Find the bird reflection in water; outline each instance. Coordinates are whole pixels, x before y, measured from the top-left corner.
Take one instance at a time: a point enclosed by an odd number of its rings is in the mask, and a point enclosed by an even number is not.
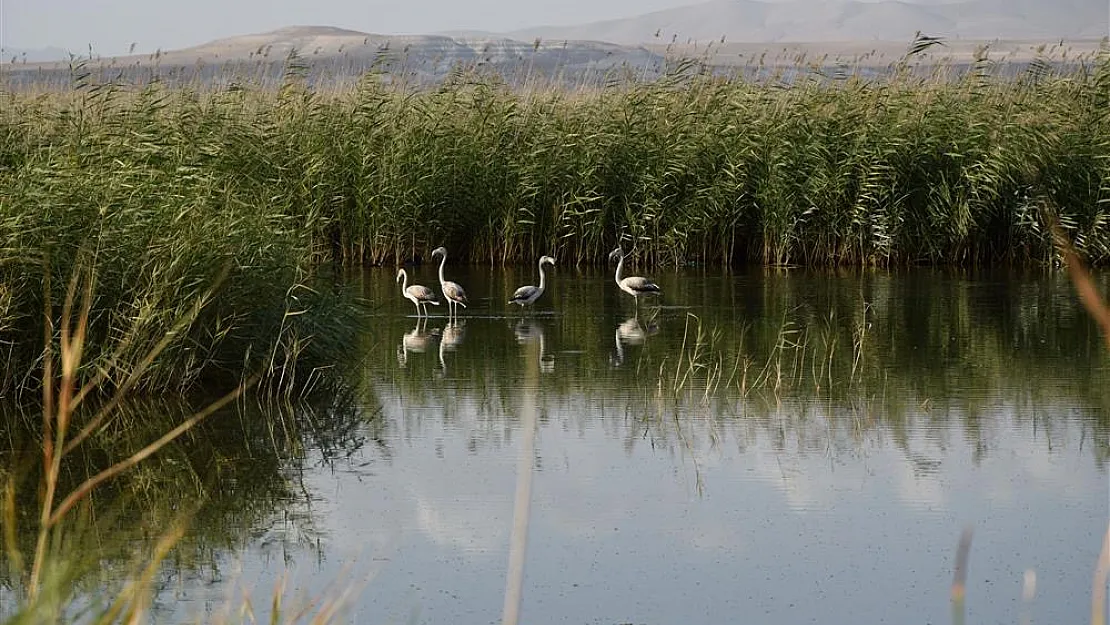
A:
[[[658,333],[659,327],[654,315],[641,322],[638,315],[627,319],[618,325],[615,332],[615,345],[616,351],[609,361],[616,368],[623,364],[625,356],[624,351],[625,346],[636,346],[643,345],[648,337]]]
[[[442,330],[440,338],[439,349],[439,359],[442,370],[445,372],[447,367],[444,356],[446,352],[454,352],[462,343],[465,337],[465,324],[457,321],[448,323]]]
[[[397,350],[398,362],[402,368],[407,365],[408,357],[408,353],[424,353],[439,336],[439,328],[434,328],[430,331],[426,330],[427,318],[418,318],[415,327],[403,335],[402,341]]]
[[[514,333],[518,344],[538,344],[540,369],[541,373],[550,373],[554,371],[555,365],[555,359],[554,354],[547,354],[543,326],[537,321],[533,319],[521,319],[514,327]]]

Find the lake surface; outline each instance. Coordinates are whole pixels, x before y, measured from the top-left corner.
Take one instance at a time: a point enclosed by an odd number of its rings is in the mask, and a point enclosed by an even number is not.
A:
[[[234,480],[222,486],[230,513],[199,517],[190,533],[215,535],[195,557],[168,567],[156,605],[159,621],[213,620],[246,591],[258,620],[266,621],[273,588],[284,582],[287,607],[315,598],[343,596],[342,620],[357,623],[497,623],[502,617],[522,444],[535,434],[524,460],[532,478],[521,614],[524,623],[951,623],[949,592],[957,542],[964,527],[974,527],[967,584],[967,623],[1079,623],[1089,619],[1092,572],[1108,518],[1110,359],[1062,273],[971,275],[921,270],[907,272],[653,271],[665,295],[635,306],[606,273],[557,266],[535,311],[522,312],[504,302],[517,286],[537,283],[534,271],[448,268],[448,277],[466,286],[472,304],[450,325],[443,305],[419,321],[388,270],[371,270],[350,281],[372,306],[350,394],[316,406],[294,442],[278,444],[280,462],[234,459],[253,454],[228,442]],[[409,268],[413,281],[439,290],[433,266]],[[253,473],[273,473],[285,487],[249,487]],[[1023,579],[1031,569],[1037,578],[1032,602],[1022,601]]]

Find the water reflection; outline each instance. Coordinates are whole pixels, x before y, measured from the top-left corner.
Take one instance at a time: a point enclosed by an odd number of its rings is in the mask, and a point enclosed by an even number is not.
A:
[[[311,559],[324,556],[325,526],[314,505],[317,498],[306,486],[310,472],[361,454],[370,445],[378,448],[370,454],[388,453],[379,446],[380,432],[370,424],[378,411],[369,397],[355,398],[351,387],[323,388],[321,393],[299,403],[242,401],[219,411],[136,467],[122,473],[98,488],[74,521],[61,561],[90,577],[73,581],[97,598],[99,586],[118,589],[135,572],[135,559],[145,557],[151,544],[177,523],[187,523],[188,530],[159,571],[153,588],[174,589],[220,585],[228,556],[250,550],[280,563],[295,554]],[[86,478],[128,457],[166,433],[212,398],[201,397],[133,399],[116,406],[112,412],[112,431],[91,436],[66,461],[57,492],[69,493]],[[25,408],[0,403],[0,436],[7,443],[0,448],[0,474],[13,489],[16,507],[14,543],[6,545],[0,560],[0,623],[19,609],[25,578],[8,557],[13,549],[23,554],[34,553],[35,523],[31,513],[39,509],[37,459],[26,455],[36,444],[35,422],[26,420]],[[91,398],[79,407],[73,421],[83,423],[102,406]],[[158,596],[154,604],[155,615],[180,609],[171,596]]]
[[[539,372],[544,373],[552,373],[555,368],[555,355],[546,349],[545,334],[542,322],[534,318],[521,318],[513,327],[514,335],[517,343],[521,345],[537,345],[539,358]]]
[[[415,326],[412,330],[406,331],[403,335],[401,343],[397,349],[397,357],[399,365],[403,367],[407,366],[409,353],[424,353],[441,336],[438,327],[428,332],[427,327],[428,317],[417,317]]]
[[[197,481],[248,487],[259,457],[266,459],[263,486],[211,500],[226,508],[221,527],[198,525],[197,534],[233,538],[207,542],[209,564],[239,559],[255,588],[272,588],[286,564],[301,588],[314,589],[340,576],[355,552],[379,574],[353,604],[353,622],[477,623],[495,621],[501,605],[511,523],[515,453],[526,434],[519,407],[533,386],[537,418],[534,505],[522,614],[527,622],[730,622],[739,614],[763,614],[767,622],[866,622],[945,621],[951,550],[964,523],[981,529],[972,553],[968,608],[976,622],[1016,622],[1016,593],[1005,590],[1015,572],[1035,567],[1040,578],[1056,580],[1034,603],[1041,622],[1076,622],[1105,519],[1105,484],[1110,448],[1110,368],[1095,328],[1077,307],[1069,284],[1051,276],[978,278],[929,272],[791,273],[657,276],[669,299],[689,308],[646,307],[630,318],[608,271],[567,275],[540,303],[556,312],[517,316],[504,299],[527,274],[460,268],[473,303],[464,324],[412,319],[388,272],[367,272],[358,288],[381,307],[364,333],[363,358],[344,410],[316,409],[285,422],[246,420],[247,433],[231,431],[173,458],[180,464],[152,465],[143,478],[180,498],[172,467],[195,461],[217,473]],[[199,612],[223,595],[217,579],[181,581],[179,614]],[[316,551],[297,541],[277,558],[271,541],[287,533],[312,536]],[[269,453],[274,432],[287,432],[291,458]],[[431,355],[435,347],[439,366],[407,366]],[[301,509],[294,525],[280,515]]]
[[[643,346],[647,338],[659,332],[659,325],[657,321],[658,310],[646,317],[642,323],[638,313],[622,322],[617,326],[614,337],[615,353],[611,358],[611,364],[616,367],[623,366],[625,358],[624,346]]]
[[[446,373],[447,367],[445,356],[445,352],[453,352],[461,346],[465,338],[466,330],[464,321],[449,321],[446,326],[442,329],[439,346],[439,359],[442,371]]]

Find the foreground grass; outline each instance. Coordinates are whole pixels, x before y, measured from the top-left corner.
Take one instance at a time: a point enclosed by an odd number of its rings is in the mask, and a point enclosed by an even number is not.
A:
[[[0,534],[3,538],[0,566],[4,603],[0,615],[9,623],[139,623],[151,616],[152,604],[169,577],[203,568],[215,550],[247,540],[252,526],[274,513],[275,506],[294,516],[298,498],[286,472],[303,460],[303,446],[312,442],[324,451],[349,445],[349,432],[358,419],[346,389],[335,389],[317,403],[270,403],[253,411],[238,402],[265,376],[258,374],[247,376],[227,393],[194,406],[181,400],[135,403],[134,384],[106,385],[106,373],[83,381],[80,375],[93,294],[91,277],[79,275],[70,282],[61,310],[58,349],[52,349],[51,332],[46,333],[40,403],[32,408],[0,403],[0,429],[8,442],[0,452]],[[342,592],[305,608],[283,611],[286,590],[278,587],[270,600],[273,622],[296,622],[315,611],[314,623],[332,620],[342,601]],[[221,622],[247,621],[252,608],[247,595],[228,609]],[[140,361],[150,363],[165,343],[158,344]],[[208,421],[221,412],[224,423]],[[237,411],[239,419],[225,420]]]

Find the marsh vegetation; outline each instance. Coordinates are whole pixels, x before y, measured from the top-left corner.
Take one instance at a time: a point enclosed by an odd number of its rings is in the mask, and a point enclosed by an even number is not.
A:
[[[977,463],[991,454],[999,427],[1018,439],[1060,426],[1105,477],[1108,371],[1096,328],[1078,307],[1059,265],[1054,225],[1092,265],[1110,259],[1110,56],[1063,68],[1042,62],[1003,80],[986,61],[966,73],[904,71],[877,81],[803,73],[751,82],[683,70],[651,83],[631,81],[574,90],[514,87],[482,73],[459,72],[434,89],[411,89],[371,72],[350,89],[319,90],[291,66],[280,87],[95,83],[77,66],[69,91],[0,91],[0,396],[5,440],[4,587],[26,606],[16,619],[55,618],[107,587],[117,594],[95,617],[146,611],[146,593],[165,598],[161,575],[189,577],[275,528],[274,519],[312,500],[295,475],[330,470],[352,456],[384,463],[425,420],[405,407],[423,406],[444,423],[469,423],[468,451],[505,444],[512,433],[520,345],[536,345],[543,378],[540,413],[561,413],[561,425],[601,433],[630,449],[645,439],[674,455],[716,445],[722,432],[751,447],[809,451],[888,441],[916,462],[913,440],[949,427],[971,441]],[[485,315],[444,327],[434,318],[415,328],[391,278],[399,264],[423,273],[431,248],[448,247],[462,282]],[[666,304],[629,316],[608,276],[593,272],[616,242],[632,243],[636,263],[653,267]],[[507,299],[543,253],[559,259],[553,283],[534,317],[507,316]],[[1007,406],[1002,424],[991,405]],[[799,265],[821,272],[795,277]],[[88,572],[112,562],[100,579]]]
[[[211,371],[300,361],[318,367],[328,333],[344,324],[316,324],[340,313],[315,278],[334,267],[401,264],[444,244],[460,262],[519,263],[550,253],[568,267],[600,263],[617,239],[632,240],[641,261],[660,266],[821,265],[858,266],[1052,264],[1058,259],[1047,224],[1057,220],[1087,262],[1101,264],[1109,255],[1110,58],[1104,54],[1066,67],[1035,61],[1019,77],[997,77],[987,60],[956,76],[941,64],[924,77],[913,67],[876,81],[849,74],[841,80],[799,73],[789,85],[773,77],[756,83],[681,70],[651,83],[623,82],[605,89],[511,89],[489,76],[461,72],[435,89],[413,90],[370,72],[353,89],[310,89],[294,65],[279,88],[93,84],[77,67],[72,90],[0,93],[0,339],[7,365],[0,388],[12,389],[29,381],[40,343],[45,279],[49,275],[56,302],[74,266],[94,267],[97,287],[86,361],[96,367],[129,336],[113,367],[127,372],[138,354],[186,317],[191,319],[144,376],[149,388],[186,388]]]

